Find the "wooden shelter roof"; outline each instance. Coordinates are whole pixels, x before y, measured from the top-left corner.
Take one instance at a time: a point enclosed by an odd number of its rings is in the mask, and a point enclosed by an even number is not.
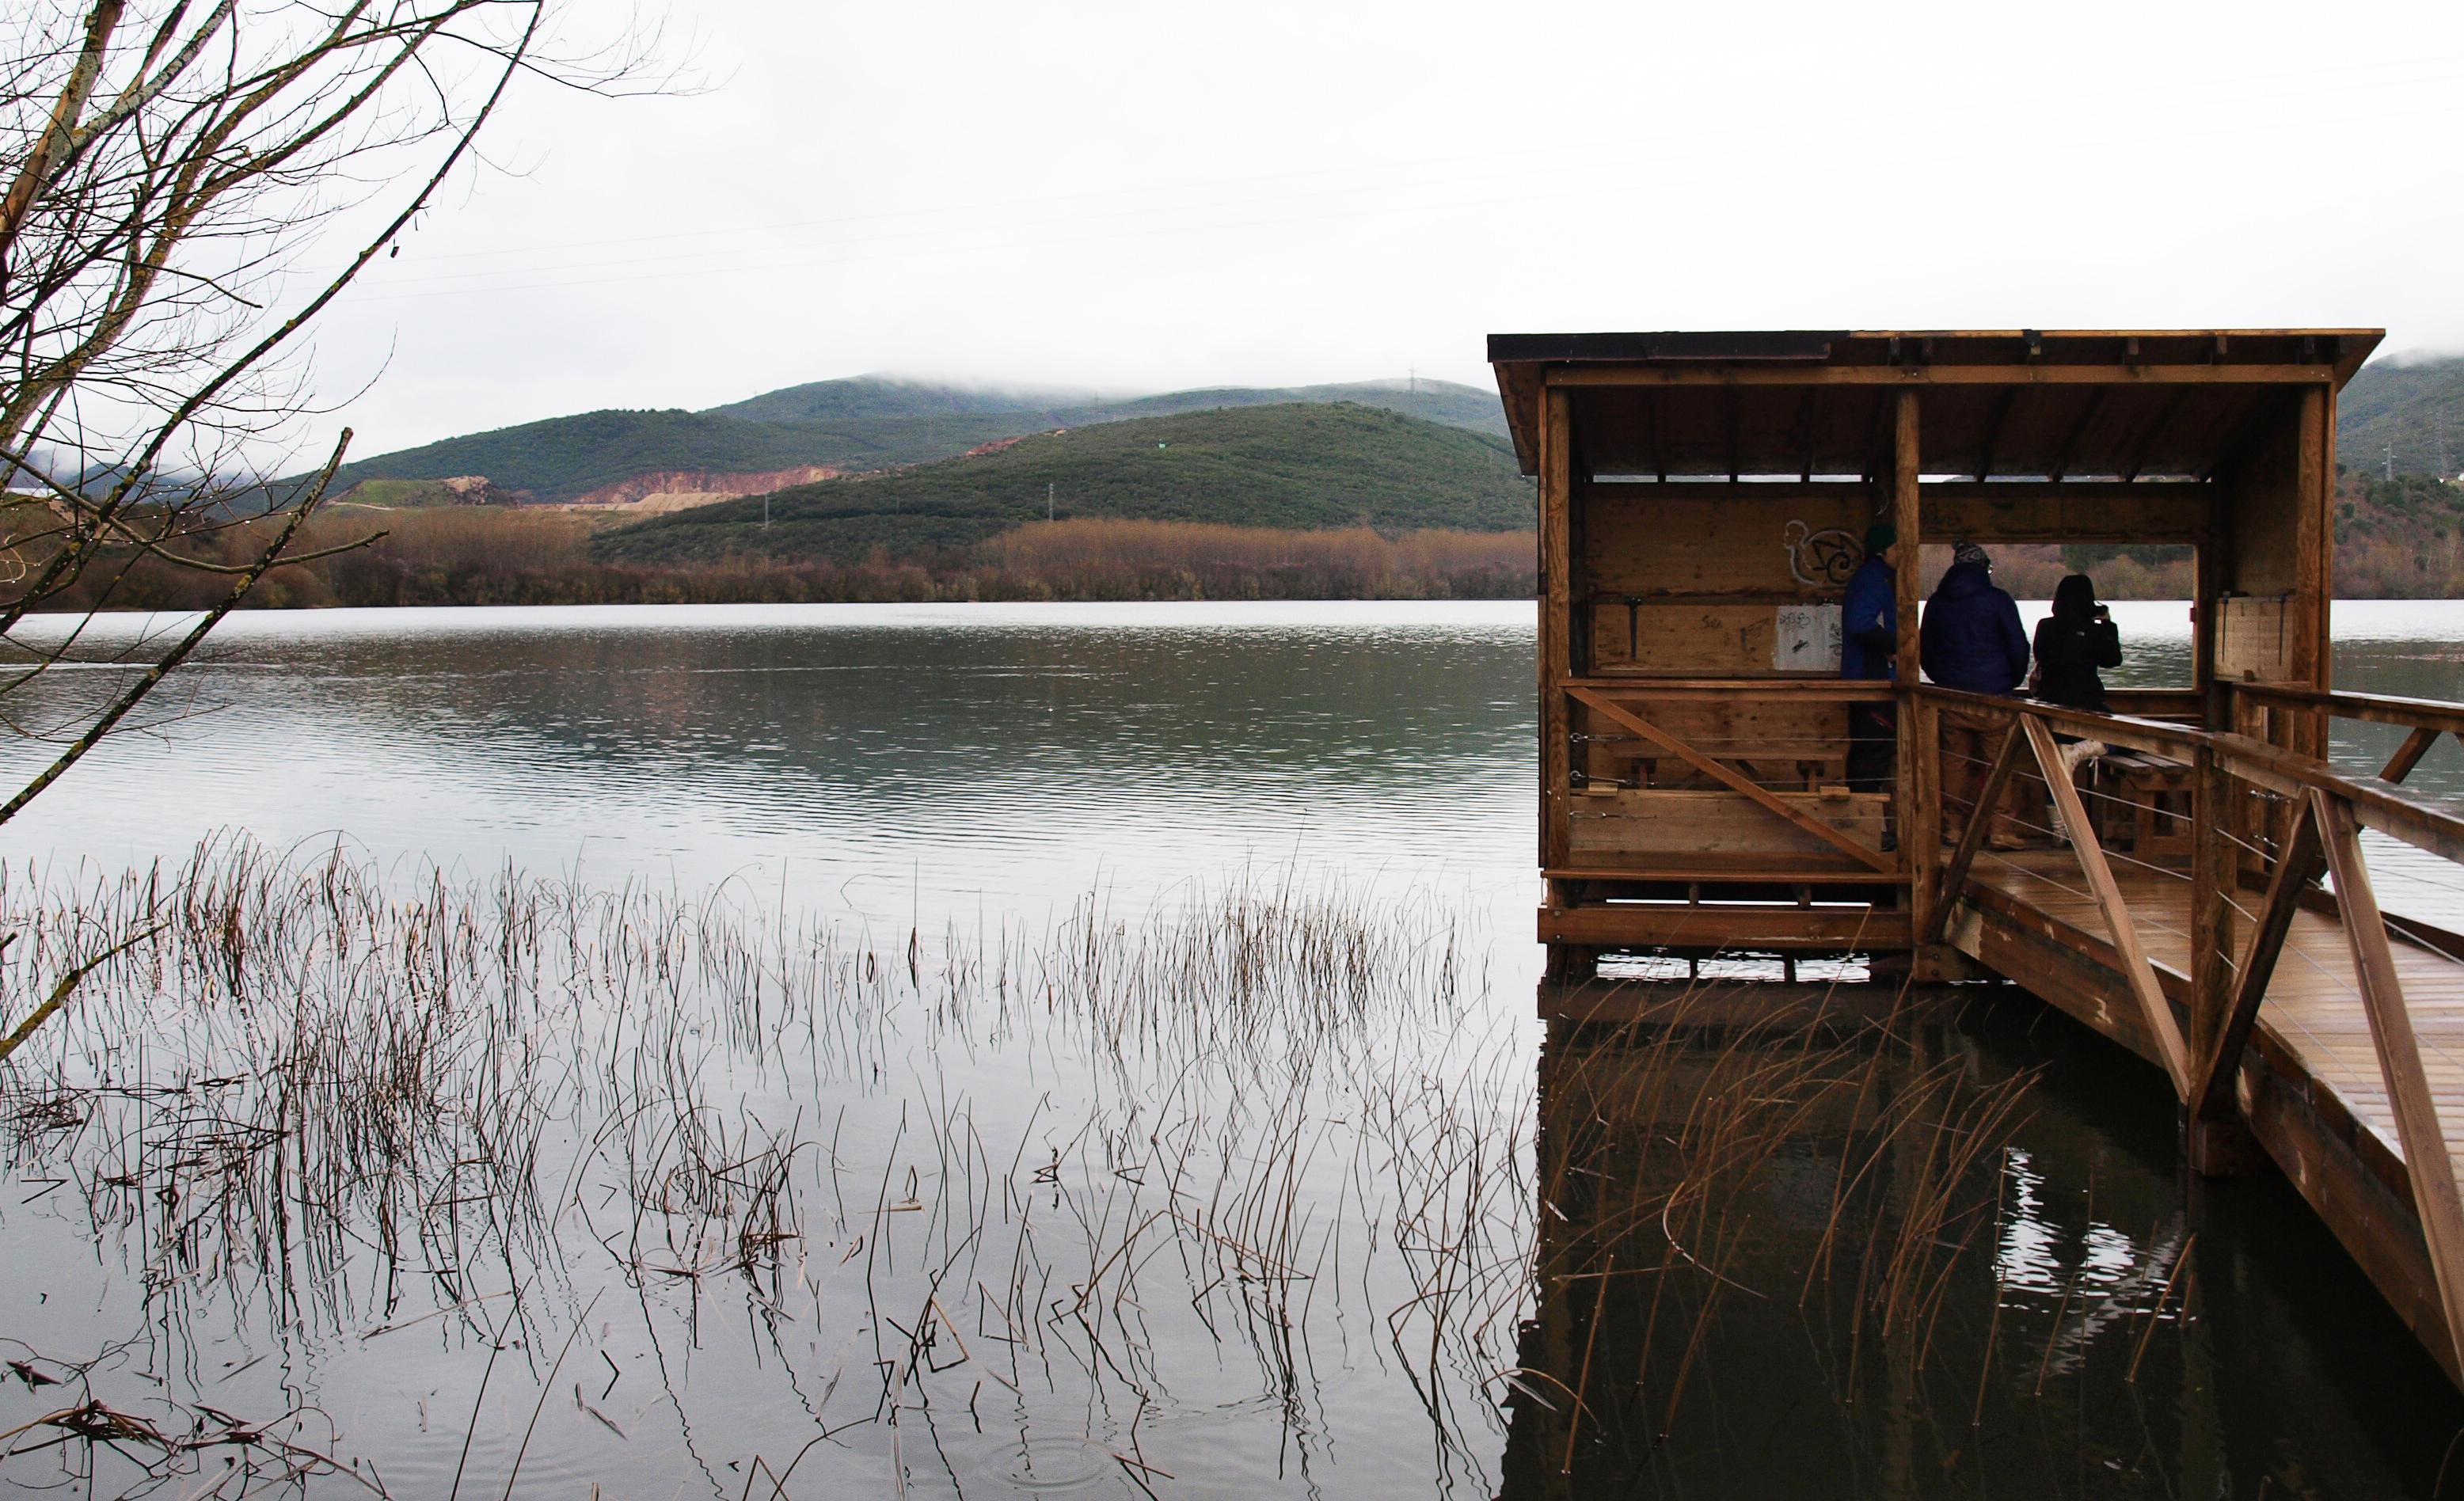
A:
[[[1586,475],[1644,477],[1859,476],[1880,472],[1889,456],[1894,391],[1922,387],[1920,446],[1925,475],[1969,478],[2204,478],[2303,386],[2343,385],[2385,336],[2377,329],[2267,330],[1951,331],[1770,331],[1491,335],[1488,350],[1524,473],[1537,473],[1540,391],[1546,384],[1570,387],[1579,466]]]

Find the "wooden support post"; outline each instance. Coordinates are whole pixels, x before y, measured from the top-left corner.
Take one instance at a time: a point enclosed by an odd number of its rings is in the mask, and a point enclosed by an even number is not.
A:
[[[1951,907],[1957,898],[1975,857],[1984,845],[1991,820],[1984,811],[1996,806],[2015,765],[2025,739],[2024,730],[2014,716],[1991,764],[1975,809],[1970,812],[1961,839],[1939,875],[1939,886],[1928,910],[1927,926],[1918,931],[1920,946],[1942,943]]]
[[[2230,1055],[2236,1069],[2248,1025],[2228,1048],[2221,1044],[2234,1004],[2234,909],[2230,898],[2238,886],[2238,849],[2229,834],[2228,811],[2238,788],[2211,746],[2202,743],[2193,751],[2191,785],[2191,980],[2189,1052],[2200,1063],[2185,1120],[2185,1151],[2195,1173],[2224,1177],[2266,1162],[2266,1155],[2238,1115],[2230,1072],[2216,1091],[2218,1059]]]
[[[2400,783],[2406,779],[2435,742],[2440,731],[2427,726],[2414,728],[2379,774],[2380,778],[2390,783]]]
[[[1570,863],[1569,802],[1571,779],[1570,713],[1563,688],[1572,673],[1571,636],[1573,620],[1571,513],[1573,504],[1569,392],[1552,387],[1543,389],[1544,419],[1541,425],[1540,548],[1539,690],[1540,862],[1544,868],[1561,868]]]
[[[2137,938],[2132,919],[2076,789],[2063,771],[2060,754],[2045,722],[2035,716],[2022,713],[2018,717],[2070,835],[2073,848],[2106,923],[2118,958],[2179,1098],[2187,1101],[2192,1089],[2187,1047],[2150,962]]]
[[[2211,1044],[2203,1051],[2199,1084],[2191,1099],[2193,1119],[2221,1121],[2236,1115],[2234,1081],[2245,1048],[2305,889],[2316,879],[2322,863],[2317,827],[2307,803],[2297,806],[2295,818]]]
[[[2296,683],[2324,691],[2331,687],[2330,626],[2329,615],[2333,575],[2333,447],[2331,388],[2323,385],[2305,387],[2300,398],[2296,437],[2295,586],[2286,622],[2289,675]],[[2327,752],[2327,717],[2321,709],[2296,713],[2290,746],[2300,754],[2323,760]]]
[[[2229,686],[2215,673],[2223,596],[2228,585],[2225,569],[2227,547],[2221,536],[2222,526],[2213,524],[2193,549],[2192,647],[2193,688],[2201,695],[2203,727],[2211,730],[2233,729]]]
[[[1854,838],[1778,796],[1657,725],[1592,691],[1578,688],[1569,690],[1569,695],[1593,713],[1615,723],[1681,759],[1705,776],[1755,802],[1759,806],[1883,874],[1896,872],[1896,865],[1887,855],[1862,845]]]
[[[1913,692],[1920,679],[1920,612],[1918,590],[1924,540],[1921,511],[1920,406],[1917,392],[1904,389],[1895,395],[1891,511],[1901,557],[1896,573],[1897,646],[1894,679],[1899,703],[1896,821],[1902,859],[1909,872],[1912,932],[1929,932],[1940,828],[1939,778],[1931,716]]]
[[[2349,805],[2314,787],[2308,800],[2335,883],[2340,909],[2385,1086],[2395,1116],[2408,1177],[2439,1291],[2452,1349],[2464,1353],[2464,1195],[2460,1195],[2453,1159],[2400,986],[2385,921],[2375,900],[2359,844],[2358,827]]]
[[[2191,898],[2189,920],[2192,986],[2189,1046],[2193,1058],[2211,1057],[2229,1009],[2233,981],[2231,958],[2234,951],[2233,894],[2236,884],[2234,848],[2226,831],[2225,811],[2234,794],[2234,784],[2211,747],[2203,743],[2194,749],[2190,784]]]

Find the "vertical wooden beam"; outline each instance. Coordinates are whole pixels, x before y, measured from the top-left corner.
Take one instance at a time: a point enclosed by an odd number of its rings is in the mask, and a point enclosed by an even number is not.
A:
[[[2322,691],[2330,689],[2329,613],[2333,581],[2333,433],[2329,427],[2332,403],[2328,387],[2320,385],[2303,389],[2297,421],[2295,591],[2286,621],[2290,679]],[[2292,749],[2322,759],[2326,752],[2326,717],[2322,711],[2303,711],[2296,716]]]
[[[2383,916],[2375,900],[2359,844],[2358,826],[2348,806],[2314,787],[2308,795],[2335,885],[2342,916],[2383,1078],[2396,1120],[2407,1171],[2453,1348],[2464,1352],[2464,1200],[2398,978]]]
[[[1572,522],[1573,492],[1570,392],[1560,387],[1543,386],[1540,431],[1540,570],[1542,585],[1539,625],[1540,828],[1539,859],[1545,869],[1569,864],[1570,725],[1565,685],[1572,673]]]
[[[1959,843],[1939,875],[1939,886],[1929,910],[1926,925],[1918,930],[1920,946],[1942,943],[1951,905],[1957,898],[1975,857],[1984,845],[1992,820],[1988,811],[1996,806],[2016,762],[2026,737],[2015,716],[2001,742],[1983,784],[1976,808],[1971,810]]]
[[[2138,939],[2130,913],[2112,873],[2075,786],[2063,772],[2060,752],[2044,721],[2034,715],[2021,714],[2019,719],[2071,838],[2072,847],[2106,923],[2116,955],[2180,1100],[2189,1100],[2193,1085],[2188,1049],[2151,964]]]
[[[2228,585],[2226,570],[2226,545],[2218,528],[2211,527],[2194,546],[2194,585],[2191,610],[2193,686],[2202,697],[2202,726],[2212,731],[2232,729],[2231,707],[2216,673],[2222,607],[2221,598]],[[2211,515],[2227,507],[2219,499],[2211,504]]]
[[[2189,1052],[2194,1059],[2212,1056],[2229,1013],[2233,990],[2233,911],[2229,900],[2237,882],[2236,848],[2227,835],[2226,812],[2235,786],[2213,749],[2203,742],[2194,749],[2191,781],[2191,901],[2189,916],[2192,988],[2189,1008]]]
[[[1913,691],[1920,679],[1918,588],[1922,552],[1920,422],[1919,396],[1913,389],[1897,392],[1893,438],[1892,514],[1901,557],[1896,575],[1897,645],[1895,671],[1898,696],[1897,827],[1902,860],[1909,871],[1912,933],[1929,932],[1940,828],[1939,784],[1930,716]]]
[[[2299,806],[2247,947],[2242,955],[2217,1032],[2206,1050],[2191,1106],[2194,1120],[2229,1119],[2235,1112],[2234,1076],[2303,894],[2320,872],[2321,854],[2317,827],[2307,803]]]

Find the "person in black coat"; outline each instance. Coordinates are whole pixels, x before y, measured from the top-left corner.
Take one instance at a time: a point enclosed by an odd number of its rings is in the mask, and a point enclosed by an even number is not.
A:
[[[2110,712],[2100,669],[2118,667],[2123,660],[2118,632],[2107,607],[2097,601],[2092,580],[2082,573],[2064,577],[2056,589],[2051,615],[2037,625],[2033,642],[2036,672],[2033,694],[2042,701],[2098,713]]]
[[[2037,625],[2034,640],[2035,670],[2030,692],[2040,701],[2099,713],[2111,712],[2099,669],[2118,667],[2123,659],[2118,631],[2107,607],[2097,601],[2091,578],[2074,573],[2058,582],[2051,614]],[[2075,777],[2080,764],[2106,753],[2102,742],[2057,734],[2063,755],[2062,775]],[[2049,816],[2057,840],[2069,837],[2057,811]]]
[[[1970,541],[1954,544],[1953,561],[1925,608],[1920,629],[1921,663],[1925,675],[1941,686],[1978,695],[1999,696],[2015,693],[2029,674],[2030,646],[2012,595],[1992,583],[1991,556]],[[1962,815],[1976,815],[1992,751],[2008,720],[1952,706],[1941,714],[1944,837],[1955,840]],[[2008,782],[1990,815],[1989,843],[1994,849],[2020,849],[2019,786]]]

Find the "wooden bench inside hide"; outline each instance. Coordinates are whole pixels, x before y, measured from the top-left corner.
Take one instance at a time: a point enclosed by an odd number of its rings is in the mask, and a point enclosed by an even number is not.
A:
[[[2099,839],[2109,849],[2126,849],[2141,860],[2189,859],[2191,851],[2191,768],[2185,763],[2139,752],[2115,750],[2088,763],[2093,790],[2101,795],[2098,804]]]

